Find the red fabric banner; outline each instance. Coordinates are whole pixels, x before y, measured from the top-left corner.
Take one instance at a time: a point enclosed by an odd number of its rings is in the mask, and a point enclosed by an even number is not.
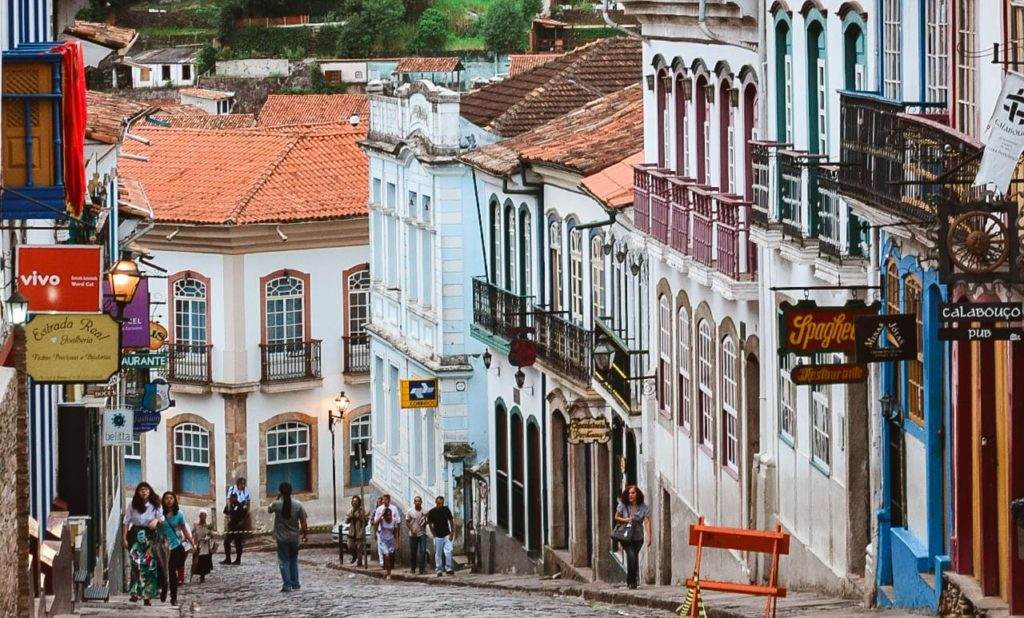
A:
[[[86,97],[86,85],[83,54],[81,43],[68,41],[51,49],[63,56],[62,111],[62,129],[61,133],[63,156],[63,177],[65,189],[67,210],[75,217],[80,217],[84,207],[86,192],[84,149],[84,141],[87,118]]]

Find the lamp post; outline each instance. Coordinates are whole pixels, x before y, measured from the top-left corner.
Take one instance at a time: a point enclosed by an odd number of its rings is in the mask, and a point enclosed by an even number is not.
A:
[[[335,426],[342,421],[351,401],[342,390],[334,402],[334,407],[328,411],[329,430],[331,434],[332,474],[333,504],[334,523],[338,526],[338,533],[339,559],[343,564],[343,553],[342,549],[343,545],[341,536],[342,532],[341,526],[338,522],[337,487],[336,460],[336,433]]]
[[[113,264],[106,274],[112,300],[117,304],[118,310],[117,321],[122,322],[125,306],[132,302],[142,276],[137,264],[132,260],[124,257]]]

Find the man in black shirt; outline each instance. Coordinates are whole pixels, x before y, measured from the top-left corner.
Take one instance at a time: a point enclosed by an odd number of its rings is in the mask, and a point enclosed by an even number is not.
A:
[[[453,516],[449,508],[445,506],[443,497],[438,496],[435,501],[436,506],[427,513],[428,526],[434,539],[436,576],[440,577],[444,571],[449,575],[454,575],[454,565],[452,555],[455,537]]]

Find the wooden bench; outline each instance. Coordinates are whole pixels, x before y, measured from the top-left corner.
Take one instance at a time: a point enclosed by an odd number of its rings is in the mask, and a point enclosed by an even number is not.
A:
[[[704,517],[700,516],[697,524],[690,526],[689,545],[698,547],[693,575],[686,583],[688,589],[693,589],[695,597],[701,589],[751,595],[766,596],[765,614],[766,618],[775,616],[777,597],[786,597],[786,588],[778,586],[778,576],[779,556],[789,554],[790,544],[790,535],[781,531],[781,525],[777,523],[774,531],[765,531],[708,526],[704,524]],[[763,585],[707,580],[700,577],[702,554],[704,548],[728,549],[769,554],[771,555],[771,566],[767,584]],[[693,618],[697,617],[699,604],[695,600],[690,609],[689,615]]]

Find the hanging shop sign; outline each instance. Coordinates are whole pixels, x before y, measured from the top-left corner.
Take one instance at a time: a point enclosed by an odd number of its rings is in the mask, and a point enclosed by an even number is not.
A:
[[[144,386],[144,393],[142,401],[142,408],[147,411],[156,412],[161,412],[176,404],[170,397],[170,384],[165,380],[161,378],[157,378]]]
[[[596,418],[584,417],[584,418],[572,418],[569,425],[568,440],[569,444],[585,444],[598,443],[603,444],[610,441],[611,433],[610,426],[606,418]]]
[[[156,351],[163,348],[168,338],[168,332],[166,328],[157,322],[149,322],[149,349],[152,351]]]
[[[865,365],[857,364],[824,364],[822,365],[800,365],[792,369],[790,373],[792,382],[798,385],[814,385],[856,383],[866,381],[869,372]]]
[[[411,379],[400,379],[400,399],[402,408],[432,408],[438,406],[438,378],[409,378]]]
[[[134,425],[133,429],[135,433],[141,433],[154,430],[158,427],[162,417],[160,413],[139,409],[134,410]]]
[[[133,440],[134,424],[134,412],[130,409],[113,409],[104,411],[103,416],[102,446],[130,446]]]
[[[120,368],[120,326],[109,314],[36,314],[26,325],[27,354],[26,371],[37,383],[106,383]]]
[[[122,315],[122,345],[126,348],[148,348],[150,344],[149,302],[148,279],[143,277],[139,282],[134,296],[131,302],[125,305]],[[103,310],[115,316],[119,310],[115,301],[111,298],[108,283],[105,279],[102,284],[104,295]]]
[[[780,321],[781,325],[780,350],[781,354],[812,355],[827,352],[843,352],[851,355],[855,353],[856,342],[855,331],[855,319],[860,316],[878,314],[879,304],[866,305],[862,303],[850,303],[845,306],[819,306],[813,301],[805,301],[794,304],[783,302],[780,307],[781,314]]]
[[[887,314],[875,316],[858,316],[855,321],[856,349],[856,362],[861,363],[871,363],[917,359],[918,349],[916,314]]]
[[[942,303],[939,308],[939,321],[943,324],[938,330],[938,339],[945,341],[1024,341],[1024,329],[1019,327],[993,326],[993,325],[1024,321],[1024,306],[1020,303],[997,303]],[[960,323],[960,327],[953,327],[953,323]]]
[[[93,313],[101,311],[102,246],[42,246],[22,245],[17,247],[17,271],[18,291],[27,299],[29,311],[33,313],[56,312],[76,312]]]
[[[145,351],[141,352],[125,352],[122,358],[122,367],[128,369],[165,369],[168,364],[168,356],[166,351],[150,352]]]
[[[1005,76],[1003,85],[988,125],[989,129],[975,181],[976,186],[993,185],[998,193],[1007,193],[1011,181],[1024,147],[1024,75],[1010,71]]]

